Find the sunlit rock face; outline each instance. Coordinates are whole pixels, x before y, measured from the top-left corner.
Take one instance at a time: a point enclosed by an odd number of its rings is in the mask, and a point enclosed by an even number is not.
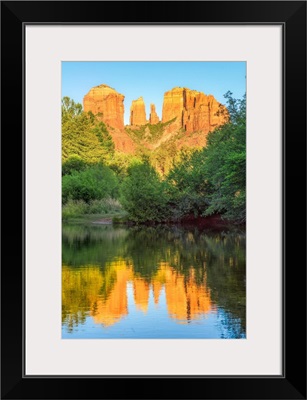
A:
[[[114,89],[102,83],[101,85],[91,88],[89,92],[84,96],[83,101],[83,107],[85,112],[91,111],[94,115],[98,115],[99,119],[104,122],[111,127],[119,129],[124,129],[124,98],[125,96],[119,93]]]
[[[129,154],[133,154],[135,151],[135,144],[131,138],[129,137],[124,129],[124,96],[116,91],[116,90],[104,84],[92,88],[84,97],[83,101],[84,111],[91,112],[110,127],[109,132],[112,137],[115,146],[115,150]]]
[[[85,112],[92,112],[101,121],[107,124],[109,133],[112,137],[116,151],[128,154],[134,154],[140,144],[138,141],[141,137],[141,146],[152,150],[160,146],[165,142],[176,136],[174,144],[177,150],[183,147],[199,148],[207,145],[207,134],[228,121],[229,115],[226,107],[222,105],[211,95],[207,95],[202,92],[186,88],[176,87],[164,93],[164,98],[161,123],[166,123],[159,128],[163,132],[150,142],[149,126],[158,124],[160,120],[155,105],[151,103],[149,118],[146,118],[146,110],[143,97],[133,100],[130,109],[129,125],[125,128],[124,123],[124,96],[106,84],[102,84],[91,89],[83,98],[83,107]],[[145,124],[149,124],[139,136],[137,141],[126,128],[141,129]]]
[[[176,87],[164,94],[163,108],[162,113],[162,122],[166,122],[176,118],[176,120],[170,125],[169,130],[177,130],[181,129],[188,133],[200,131],[206,134],[214,129],[218,126],[222,125],[228,120],[228,114],[226,108],[222,105],[211,95],[207,95],[202,92],[200,92],[186,88]]]
[[[135,126],[145,125],[147,122],[146,117],[145,104],[143,98],[144,97],[140,97],[136,100],[133,100],[130,109],[130,125]]]
[[[150,112],[149,123],[152,124],[157,124],[159,121],[159,117],[156,112],[156,109],[154,104],[150,104]]]

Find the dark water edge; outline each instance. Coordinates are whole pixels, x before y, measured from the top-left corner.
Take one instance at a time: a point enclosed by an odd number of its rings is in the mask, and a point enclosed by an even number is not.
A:
[[[246,221],[234,221],[226,219],[220,214],[216,214],[209,216],[195,216],[192,214],[185,216],[178,220],[171,221],[169,220],[157,222],[155,221],[150,221],[138,223],[131,221],[128,217],[122,218],[114,218],[114,224],[132,226],[140,225],[141,226],[155,226],[159,225],[176,226],[181,226],[193,229],[194,228],[216,230],[224,230],[231,231],[239,229],[245,232],[246,228]]]
[[[215,223],[205,227],[200,224],[195,225],[186,221],[182,224],[172,225],[161,224],[154,226],[120,226],[63,225],[63,281],[62,314],[63,338],[225,338],[246,338],[246,302],[245,229],[240,226],[219,226]]]

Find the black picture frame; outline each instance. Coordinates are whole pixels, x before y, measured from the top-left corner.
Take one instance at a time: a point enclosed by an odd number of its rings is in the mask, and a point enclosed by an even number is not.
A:
[[[306,1],[205,1],[151,2],[57,1],[1,1],[1,85],[2,89],[1,120],[1,166],[2,190],[1,203],[2,229],[1,330],[1,398],[6,399],[93,399],[99,398],[122,399],[193,399],[306,399],[306,194]],[[283,132],[283,276],[284,289],[283,304],[284,327],[283,334],[283,376],[173,376],[77,377],[24,376],[24,311],[25,234],[24,215],[25,204],[24,123],[24,82],[23,78],[24,50],[23,35],[25,24],[52,24],[178,24],[279,24],[283,26],[284,39],[283,94],[284,115]]]

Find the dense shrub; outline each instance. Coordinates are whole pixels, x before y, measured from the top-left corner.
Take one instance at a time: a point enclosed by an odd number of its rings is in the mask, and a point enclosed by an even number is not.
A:
[[[116,198],[118,194],[118,179],[113,171],[105,165],[96,165],[91,167],[90,167],[83,171],[75,171],[68,175],[63,176],[62,181],[62,202],[65,203],[70,199],[75,200],[82,200],[88,203],[92,200],[99,199],[103,199],[108,197],[112,197]]]
[[[84,201],[80,200],[74,201],[76,200],[68,200],[67,203],[62,206],[62,219],[65,220],[70,218],[74,218],[82,216],[86,211],[87,207],[87,205]]]
[[[110,197],[107,198],[99,200],[94,200],[89,203],[85,211],[86,214],[108,214],[119,213],[123,210],[122,206],[118,200]]]
[[[78,172],[82,171],[86,169],[88,165],[80,156],[76,155],[72,155],[67,158],[67,160],[63,162],[62,167],[62,176],[67,175],[68,175],[74,172]]]
[[[123,181],[121,189],[121,202],[123,206],[128,212],[131,219],[136,222],[140,222],[155,221],[153,222],[163,221],[169,217],[170,211],[168,205],[168,199],[166,183],[161,180],[158,174],[150,164],[146,161],[132,165],[128,170],[128,175]]]

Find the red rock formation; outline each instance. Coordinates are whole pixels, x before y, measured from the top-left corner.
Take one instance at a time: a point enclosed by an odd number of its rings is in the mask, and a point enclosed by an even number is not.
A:
[[[162,122],[166,122],[176,118],[176,119],[168,128],[169,131],[183,129],[185,132],[190,133],[199,131],[205,133],[205,134],[212,130],[216,127],[223,124],[227,121],[227,110],[211,95],[205,95],[204,93],[189,89],[176,87],[164,94],[164,98],[162,116]],[[215,115],[219,111],[224,111],[226,114],[222,115]]]
[[[145,125],[147,122],[146,118],[145,105],[143,98],[144,97],[140,97],[136,100],[133,100],[130,109],[130,125],[134,126]]]
[[[152,124],[157,124],[159,122],[159,118],[156,112],[155,106],[154,104],[150,104],[150,112],[149,123]]]
[[[96,115],[98,114],[98,118],[113,128],[124,129],[124,95],[120,94],[114,89],[104,84],[100,85],[92,88],[84,97],[83,101],[84,111],[88,112],[89,111]]]
[[[216,100],[212,95],[205,95],[204,93],[189,89],[176,87],[164,94],[163,110],[162,115],[162,122],[167,122],[175,118],[175,121],[163,128],[163,132],[154,143],[147,140],[150,135],[149,128],[145,132],[143,136],[141,145],[149,149],[154,150],[164,142],[168,140],[180,130],[187,133],[176,139],[176,149],[186,146],[191,147],[202,147],[206,145],[207,137],[207,133],[226,122],[228,118],[227,109],[219,103]],[[124,96],[108,86],[103,84],[91,89],[84,97],[83,103],[85,111],[91,111],[109,126],[108,130],[113,139],[115,146],[115,150],[125,153],[134,154],[137,148],[141,144],[136,142],[134,137],[124,128]],[[141,96],[139,99],[133,101],[130,110],[130,120],[131,128],[141,126],[148,123],[153,124],[157,124],[159,120],[154,104],[150,104],[150,114],[149,121],[146,120],[146,114],[144,101]],[[224,111],[224,115],[215,115],[220,110]],[[145,134],[148,130],[149,134]]]

